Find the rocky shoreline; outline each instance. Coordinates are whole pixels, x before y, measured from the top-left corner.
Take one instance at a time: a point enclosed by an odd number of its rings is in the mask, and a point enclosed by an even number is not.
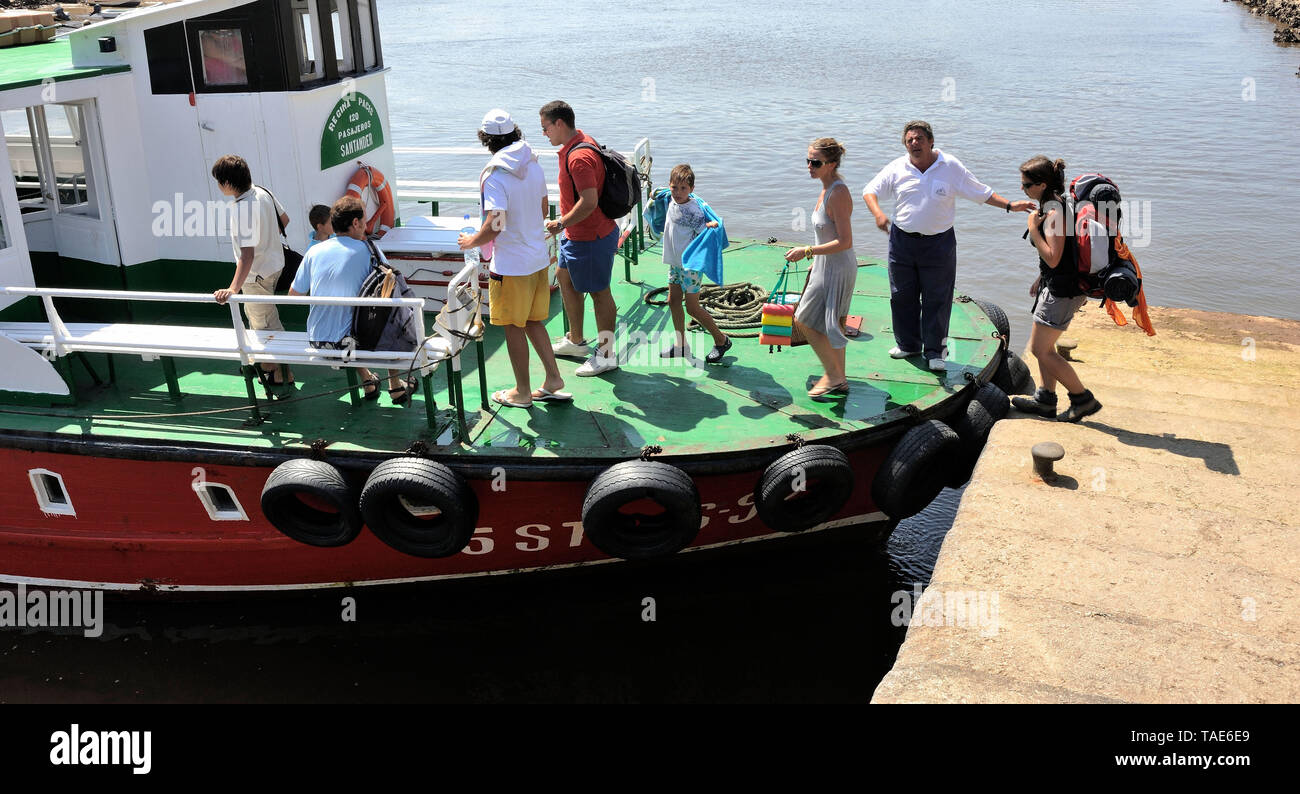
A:
[[[1277,25],[1273,41],[1284,44],[1300,43],[1300,0],[1235,0],[1250,9],[1253,14],[1269,18]]]

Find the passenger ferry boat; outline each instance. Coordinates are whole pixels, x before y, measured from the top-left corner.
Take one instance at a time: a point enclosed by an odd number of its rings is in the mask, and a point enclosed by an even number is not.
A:
[[[463,182],[386,183],[397,174],[375,0],[186,0],[141,8],[44,43],[0,50],[0,152],[10,163],[0,180],[0,581],[33,585],[176,591],[274,590],[417,581],[645,559],[841,527],[879,535],[929,502],[945,483],[964,481],[992,422],[1006,412],[1006,391],[1024,384],[1023,363],[1006,351],[1006,317],[995,307],[964,299],[953,304],[948,371],[931,374],[922,360],[892,360],[886,268],[863,260],[851,309],[863,322],[847,353],[851,388],[839,399],[818,402],[805,394],[821,369],[808,346],[772,349],[741,337],[720,365],[658,357],[672,330],[669,312],[649,299],[666,274],[635,210],[615,272],[621,368],[598,378],[573,378],[574,362],[560,359],[573,403],[537,403],[529,410],[496,406],[487,398],[512,377],[501,333],[484,322],[481,274],[454,246],[464,213],[442,217],[437,202],[476,202],[481,149],[410,149],[411,154],[466,154]],[[287,332],[250,332],[235,300],[221,307],[210,299],[233,269],[229,236],[211,219],[229,205],[209,175],[213,161],[226,153],[240,154],[293,218],[288,243],[302,250],[308,207],[333,202],[353,183],[377,189],[379,244],[418,289],[429,336],[418,350],[403,352],[314,350],[301,330],[308,305],[362,300],[278,297]],[[784,262],[777,242],[731,240],[724,259],[728,284],[750,285],[753,307],[772,289]],[[420,379],[419,394],[404,407],[359,398],[357,366],[410,368]],[[285,399],[264,399],[252,374],[263,361],[293,365],[298,387]],[[403,200],[432,202],[432,214],[385,218]],[[651,168],[648,140],[629,153],[647,177]],[[566,323],[556,294],[548,331],[558,337]]]

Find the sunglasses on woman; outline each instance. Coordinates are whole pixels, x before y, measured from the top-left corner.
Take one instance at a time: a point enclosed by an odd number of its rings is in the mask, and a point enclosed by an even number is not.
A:
[[[806,164],[814,168],[818,168],[825,164],[823,160],[818,159],[806,158]]]

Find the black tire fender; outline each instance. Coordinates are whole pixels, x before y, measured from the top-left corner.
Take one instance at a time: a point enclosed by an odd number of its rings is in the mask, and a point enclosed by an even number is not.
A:
[[[654,461],[633,460],[616,464],[598,475],[590,484],[583,503],[582,520],[584,533],[599,550],[612,557],[632,560],[657,558],[674,554],[692,543],[698,535],[701,521],[701,508],[698,490],[690,476],[674,466]],[[664,509],[656,515],[622,512],[622,507],[642,499],[650,499]]]
[[[957,433],[941,421],[931,419],[914,426],[905,433],[884,461],[872,484],[872,496],[878,508],[893,520],[900,520],[918,513],[941,492],[950,475],[952,456],[961,443]]]
[[[958,487],[968,481],[995,422],[996,421],[979,401],[972,399],[966,406],[964,411],[953,420],[951,426],[960,439],[960,444],[955,453],[949,478],[947,483],[949,487]]]
[[[994,421],[1002,420],[1009,413],[1010,407],[1008,395],[994,383],[984,383],[975,393],[973,400],[979,402],[989,414]]]
[[[784,532],[802,531],[823,523],[842,509],[853,493],[854,473],[844,453],[833,446],[812,444],[788,452],[770,464],[760,477],[754,491],[754,505],[761,520],[770,528]]]
[[[304,458],[289,460],[277,466],[268,477],[261,495],[262,513],[276,529],[296,541],[317,547],[339,547],[351,542],[361,531],[361,519],[357,510],[352,489],[337,468],[326,462]],[[329,511],[321,510],[302,501],[301,494],[334,508]]]
[[[371,473],[362,491],[359,503],[360,513],[366,524],[381,541],[398,551],[421,558],[440,558],[454,555],[467,546],[475,530],[479,512],[479,504],[476,495],[463,478],[445,465],[423,458],[399,457],[383,461]]]
[[[979,299],[971,298],[972,302],[978,306],[990,320],[1009,348],[1010,342],[1010,325],[1008,317],[1002,309],[994,303]]]
[[[1017,395],[1032,394],[1035,388],[1035,384],[1027,364],[1014,352],[1007,350],[1003,354],[1003,359],[991,382],[996,385],[1009,395]]]

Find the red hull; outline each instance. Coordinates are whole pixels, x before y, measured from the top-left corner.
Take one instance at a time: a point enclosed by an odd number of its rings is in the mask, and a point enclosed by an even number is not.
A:
[[[215,590],[288,588],[404,581],[493,574],[612,561],[584,538],[580,518],[587,481],[506,481],[504,490],[494,492],[491,480],[470,480],[481,506],[476,536],[465,550],[447,559],[421,559],[392,550],[367,530],[346,547],[326,549],[304,545],[282,535],[260,513],[260,494],[272,468],[104,458],[92,456],[0,449],[0,493],[5,493],[5,515],[0,526],[0,580],[71,586]],[[775,535],[755,514],[752,493],[761,470],[695,477],[704,509],[701,529],[693,549]],[[888,451],[888,445],[860,449],[848,455],[858,481],[846,506],[826,526],[884,519],[871,500],[868,486]],[[27,474],[35,468],[59,473],[76,515],[45,515],[39,507]],[[213,521],[192,486],[198,478],[231,488],[247,516],[248,521]]]

